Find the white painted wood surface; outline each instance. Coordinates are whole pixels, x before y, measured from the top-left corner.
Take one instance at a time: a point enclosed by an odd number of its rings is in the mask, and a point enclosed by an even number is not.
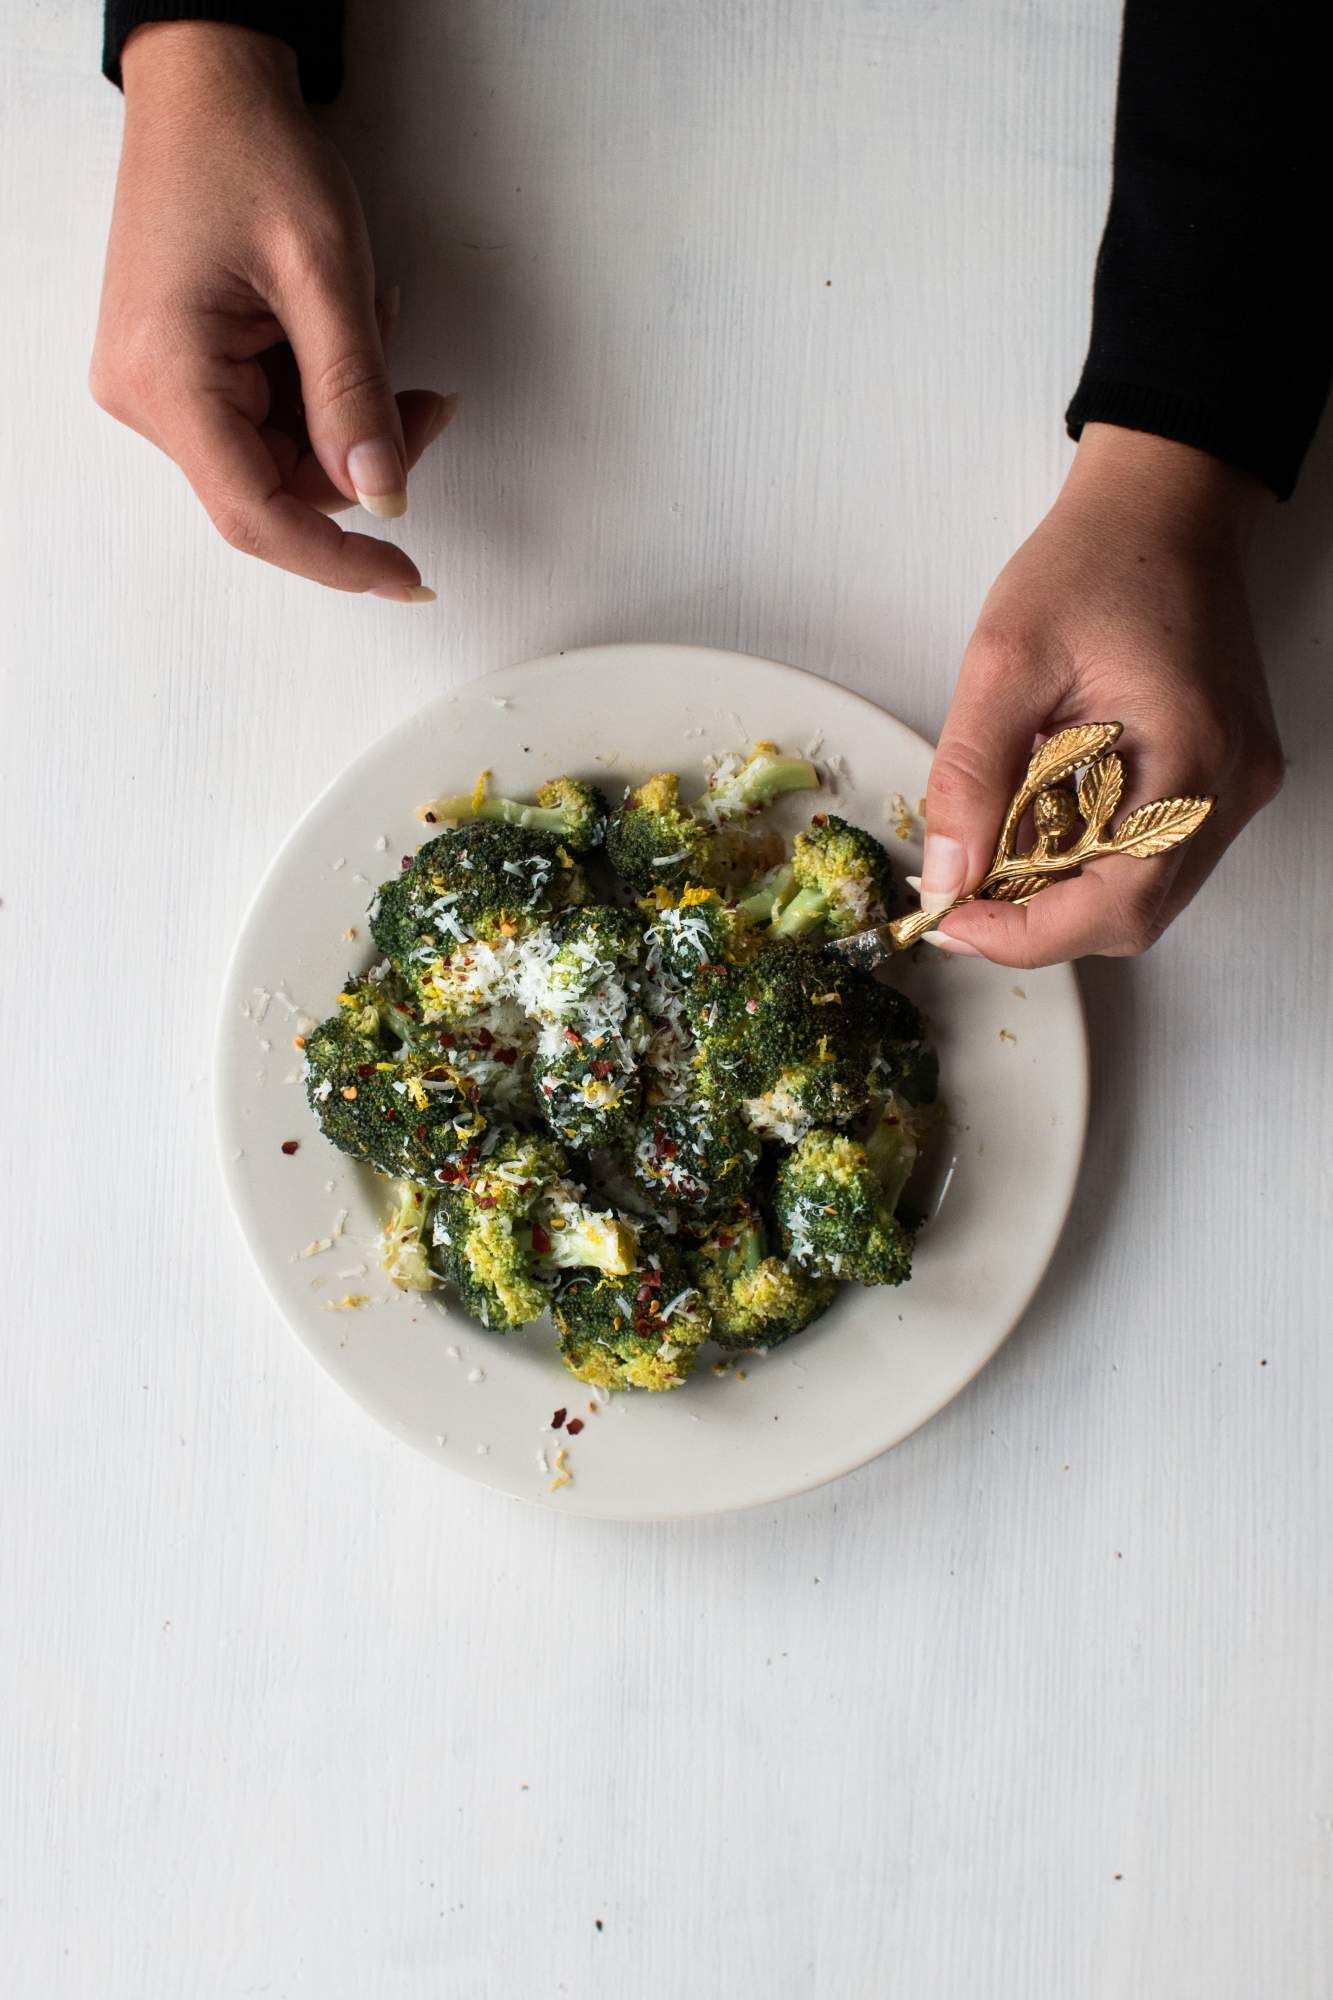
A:
[[[1260,602],[1292,775],[1211,892],[1149,960],[1087,968],[1099,1081],[1090,1153],[1071,1229],[1027,1322],[974,1388],[920,1436],[851,1481],[774,1511],[669,1530],[601,1528],[524,1510],[439,1476],[340,1400],[274,1320],[220,1204],[207,1075],[218,977],[249,890],[291,820],[355,748],[450,680],[561,645],[621,636],[705,641],[783,657],[844,680],[933,731],[985,584],[1056,487],[1105,191],[1116,21],[1110,1],[851,0],[732,7],[721,0],[484,0],[358,8],[350,87],[332,119],[360,173],[385,276],[404,286],[400,376],[463,391],[460,419],[415,485],[409,537],[442,601],[429,612],[324,597],[216,546],[174,470],[94,411],[83,390],[121,107],[98,77],[92,0],[5,0],[0,161],[5,201],[0,983],[5,1057],[0,1482],[0,1975],[14,2000],[605,1996],[911,1996],[911,2000],[1312,2000],[1326,1992],[1333,1824],[1329,1715],[1329,1024],[1328,650],[1333,457],[1326,443],[1260,552]]]

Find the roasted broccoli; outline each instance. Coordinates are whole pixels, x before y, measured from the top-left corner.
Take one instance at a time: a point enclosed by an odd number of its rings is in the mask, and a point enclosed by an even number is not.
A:
[[[490,795],[485,787],[491,773],[484,772],[472,794],[440,798],[418,809],[418,817],[429,824],[484,820],[497,821],[550,835],[562,842],[573,854],[582,855],[603,844],[607,819],[607,804],[599,789],[584,781],[564,776],[547,781],[537,791],[535,804]]]
[[[637,1060],[650,1034],[638,1011],[635,978],[642,942],[635,913],[617,908],[593,906],[568,912],[528,933],[519,946],[515,992],[532,1019],[539,1024],[533,1075],[536,1102],[551,1129],[565,1143],[583,1151],[619,1143],[632,1127],[642,1102]]]
[[[799,1264],[830,1277],[872,1285],[897,1285],[910,1277],[914,1233],[895,1211],[918,1154],[921,1127],[910,1106],[895,1097],[889,1103],[871,1135],[864,1142],[822,1127],[809,1132],[780,1163],[773,1192],[785,1253]]]
[[[434,1262],[441,1275],[450,1282],[467,1312],[492,1331],[508,1331],[537,1318],[548,1305],[552,1278],[559,1271],[580,1266],[621,1275],[633,1268],[636,1238],[631,1224],[585,1205],[578,1187],[569,1180],[565,1153],[552,1139],[504,1131],[487,1151],[448,1181],[436,1204],[433,1230]]]
[[[623,1277],[577,1272],[559,1286],[552,1308],[565,1364],[578,1379],[607,1389],[637,1387],[661,1391],[680,1387],[693,1366],[698,1346],[709,1336],[710,1319],[680,1251],[655,1232],[645,1231],[640,1234],[638,1267]]]
[[[826,1309],[837,1292],[837,1280],[775,1255],[770,1250],[761,1216],[753,1204],[744,1200],[717,1221],[689,1255],[689,1263],[711,1318],[713,1339],[726,1348],[775,1347],[808,1325]]]
[[[568,849],[547,834],[498,822],[482,821],[447,831],[424,845],[403,875],[382,885],[371,907],[371,936],[407,982],[425,1020],[461,1020],[508,994],[514,976],[516,940],[544,916],[587,899],[587,885]]]
[[[752,1182],[759,1163],[759,1145],[736,1107],[714,1095],[651,1107],[644,1119],[633,1149],[631,1165],[635,1181],[658,1210],[680,1210],[684,1221],[700,1221],[738,1198]]]
[[[714,774],[704,795],[691,805],[680,800],[678,777],[662,772],[629,789],[606,827],[606,851],[614,871],[638,893],[647,893],[657,884],[675,888],[689,881],[700,884],[715,883],[727,857],[718,832],[729,823],[760,809],[786,791],[817,788],[820,781],[815,767],[806,760],[782,755],[772,744],[758,744],[747,760],[727,759]]]
[[[366,1021],[366,1011],[358,993],[351,993],[347,1009],[328,1019],[305,1038],[305,1074],[308,1099],[326,1137],[343,1153],[368,1162],[383,1173],[428,1185],[437,1183],[440,1172],[476,1142],[486,1125],[476,1086],[428,1051],[405,1050],[399,1058],[377,1036],[360,1033],[351,1023]]]
[[[813,1123],[844,1123],[866,1107],[883,1072],[885,1042],[896,1016],[889,990],[831,955],[816,952],[794,941],[765,941],[746,965],[703,965],[687,993],[703,1070],[715,1095],[743,1103],[746,1119],[762,1135],[793,1142]]]
[[[789,937],[825,934],[840,937],[885,922],[897,905],[897,892],[889,854],[874,836],[834,815],[820,815],[793,842],[791,866],[796,890],[772,918],[773,935]]]

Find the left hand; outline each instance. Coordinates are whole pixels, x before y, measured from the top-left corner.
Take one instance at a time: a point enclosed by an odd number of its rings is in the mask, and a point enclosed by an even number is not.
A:
[[[939,909],[983,879],[1003,816],[1037,738],[1076,721],[1122,721],[1129,777],[1124,808],[1176,794],[1215,794],[1219,803],[1200,831],[1182,847],[1152,860],[1107,857],[1047,889],[1026,906],[980,901],[949,916],[930,941],[1016,967],[1038,967],[1088,954],[1121,955],[1145,952],[1187,904],[1245,824],[1280,789],[1283,761],[1247,600],[1242,563],[1250,532],[1265,502],[1264,489],[1247,475],[1185,445],[1107,425],[1088,425],[1067,481],[1051,512],[1006,566],[988,596],[966,655],[930,776],[922,905]]]

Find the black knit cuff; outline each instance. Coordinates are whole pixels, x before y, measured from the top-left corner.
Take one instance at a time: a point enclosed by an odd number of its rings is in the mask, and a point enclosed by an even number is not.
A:
[[[1221,411],[1168,391],[1085,372],[1065,415],[1069,437],[1077,441],[1086,423],[1097,422],[1160,436],[1205,452],[1256,477],[1284,501],[1294,490],[1306,446],[1303,434],[1298,443],[1276,437],[1246,420],[1244,409]]]
[[[106,0],[102,73],[119,88],[121,84],[120,55],[126,41],[135,28],[152,23],[177,20],[211,21],[267,33],[289,44],[297,54],[302,92],[309,102],[325,102],[337,95],[342,83],[342,48],[343,0],[203,0],[203,4],[177,0]]]

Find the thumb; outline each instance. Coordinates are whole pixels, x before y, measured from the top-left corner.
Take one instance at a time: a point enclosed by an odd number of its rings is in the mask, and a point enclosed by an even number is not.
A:
[[[306,425],[314,455],[337,490],[380,518],[397,518],[407,511],[406,460],[400,415],[390,387],[369,269],[326,279],[305,280],[298,298],[276,301],[279,317],[296,356]]]
[[[989,866],[1006,809],[1031,753],[1034,738],[1043,723],[1051,695],[1010,656],[1001,661],[987,643],[976,641],[969,647],[933,763],[926,795],[926,833],[921,876],[920,906],[927,911],[940,911],[979,883]]]

